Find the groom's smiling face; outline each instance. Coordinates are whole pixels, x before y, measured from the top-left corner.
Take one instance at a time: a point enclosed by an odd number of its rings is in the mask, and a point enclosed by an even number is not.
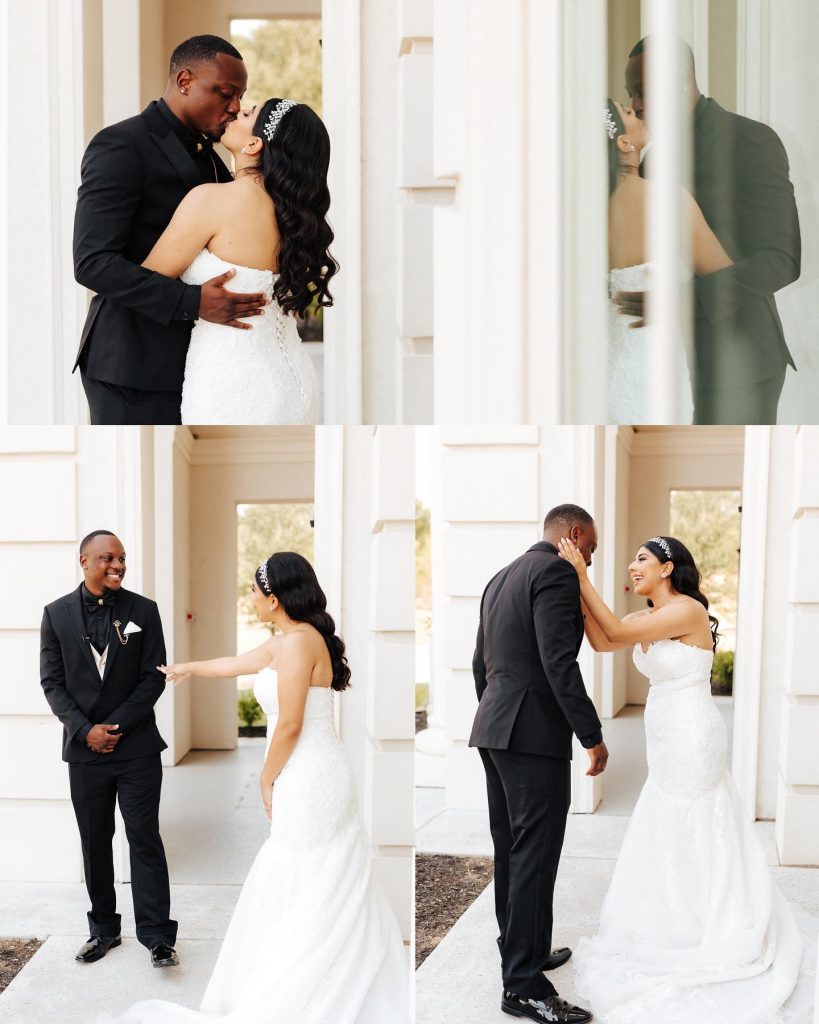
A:
[[[86,587],[91,593],[102,594],[104,590],[116,591],[120,589],[126,571],[124,547],[116,536],[108,534],[102,534],[94,537],[89,541],[80,556],[80,563],[84,573]]]

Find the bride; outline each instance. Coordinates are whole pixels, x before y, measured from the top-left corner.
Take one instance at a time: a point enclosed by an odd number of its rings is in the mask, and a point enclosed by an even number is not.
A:
[[[311,304],[332,305],[329,283],[338,268],[328,249],[334,235],[326,219],[330,199],[327,184],[330,144],[324,124],[307,105],[274,97],[259,107],[246,108],[227,126],[220,140],[235,158],[235,181],[201,185],[188,192],[142,266],[195,286],[224,273],[232,291],[265,293],[268,303],[253,323],[236,321],[224,326],[199,319],[195,325],[187,355],[182,396],[181,418],[183,424],[313,424],[319,417],[319,390],[315,370],[300,341],[294,316],[303,316]]]
[[[710,675],[718,625],[700,588],[701,576],[688,549],[673,537],[654,537],[640,547],[629,569],[635,593],[647,599],[650,607],[618,619],[606,606],[588,579],[584,559],[570,540],[561,540],[558,551],[578,572],[587,638],[596,651],[615,651],[634,645],[634,662],[651,684],[645,710],[648,777],[632,815],[602,910],[597,935],[581,939],[575,954],[577,991],[590,1001],[595,1015],[606,1024],[786,1024],[811,1024],[814,981],[808,977],[816,956],[814,924],[812,940],[802,936],[794,912],[772,880],[763,850],[743,808],[728,769],[726,726],[710,694]]]
[[[385,896],[372,876],[368,841],[357,812],[354,777],[334,727],[333,694],[348,688],[350,675],[344,646],[326,609],[326,598],[308,561],[294,552],[277,552],[258,567],[253,586],[253,601],[260,620],[274,624],[281,632],[245,655],[160,667],[174,684],[188,676],[228,677],[257,672],[254,693],[268,717],[267,750],[260,776],[261,801],[271,824],[270,835],[257,854],[241,892],[199,1010],[160,1000],[141,1001],[115,1020],[115,1024],[324,1024],[380,1024],[384,1021],[408,1021],[408,963],[397,924]],[[111,1024],[105,1015],[96,1024]]]
[[[611,299],[609,310],[608,402],[607,421],[611,423],[638,424],[651,421],[646,399],[650,386],[649,373],[652,346],[656,343],[644,321],[625,312],[623,304],[630,292],[650,291],[650,265],[647,261],[646,229],[649,185],[640,174],[640,156],[648,141],[645,123],[630,109],[609,98],[603,114],[608,143],[609,193],[609,284]],[[732,266],[732,261],[709,226],[698,204],[688,192],[682,191],[683,213],[691,229],[693,270],[699,277]],[[681,422],[690,423],[693,416],[691,389],[684,350],[680,343],[674,354],[675,372],[668,386],[678,388],[677,405],[682,411]]]

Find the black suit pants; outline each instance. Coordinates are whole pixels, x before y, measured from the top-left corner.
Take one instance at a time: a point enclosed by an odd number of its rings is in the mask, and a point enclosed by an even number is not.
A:
[[[114,936],[120,934],[120,916],[116,911],[112,841],[115,829],[115,803],[118,799],[130,848],[131,882],[137,939],[148,948],[160,941],[175,945],[177,922],[170,919],[170,896],[168,872],[163,844],[159,832],[159,807],[162,777],[162,768],[159,753],[130,760],[69,764],[70,791],[81,837],[86,886],[91,904],[88,920],[91,936]]]
[[[501,952],[503,988],[526,998],[543,999],[555,993],[554,987],[541,971],[551,952],[553,916],[553,894],[570,801],[570,761],[505,750],[479,749],[486,773],[490,824],[494,847],[496,915],[500,931],[498,943]]]
[[[781,372],[772,378],[732,387],[729,379],[722,387],[714,388],[699,387],[694,390],[694,424],[709,424],[776,425],[777,413],[780,396],[784,385],[786,369],[783,365]]]
[[[173,425],[181,423],[181,392],[140,390],[89,378],[81,365],[81,377],[89,407],[92,425]]]

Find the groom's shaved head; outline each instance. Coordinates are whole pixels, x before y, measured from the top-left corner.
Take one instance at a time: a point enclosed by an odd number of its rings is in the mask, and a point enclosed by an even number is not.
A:
[[[550,510],[544,520],[544,531],[554,529],[570,529],[572,525],[588,526],[594,524],[594,519],[587,511],[580,506],[573,504],[562,504]]]
[[[170,59],[169,76],[173,77],[180,71],[187,68],[194,68],[203,64],[213,63],[219,53],[225,54],[241,61],[243,56],[231,43],[220,37],[212,35],[198,35],[185,40],[174,49]]]
[[[577,546],[587,565],[591,565],[592,556],[597,547],[598,540],[596,526],[593,518],[583,507],[573,504],[563,504],[550,509],[544,520],[543,539],[556,546],[560,538],[568,538]]]

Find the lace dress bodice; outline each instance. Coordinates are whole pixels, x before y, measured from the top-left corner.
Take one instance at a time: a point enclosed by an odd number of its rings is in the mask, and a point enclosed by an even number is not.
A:
[[[644,263],[636,266],[611,269],[609,273],[609,295],[608,403],[607,416],[610,423],[639,424],[651,421],[648,390],[658,385],[650,376],[652,343],[654,343],[650,326],[634,329],[630,325],[637,322],[638,318],[621,314],[612,299],[618,291],[646,292],[650,290],[650,264]],[[684,351],[681,343],[675,351],[674,383],[678,392],[678,407],[681,411],[680,423],[691,423],[693,416],[690,380]]]
[[[231,269],[236,273],[226,284],[227,290],[243,293],[263,293],[272,299],[262,315],[244,320],[252,325],[251,331],[197,320],[192,333],[186,363],[182,402],[182,423],[189,424],[312,424],[319,420],[319,389],[315,370],[301,342],[294,318],[283,311],[273,296],[273,288],[278,276],[271,271],[245,267],[225,261],[206,248],[199,253],[182,275],[182,280],[190,284],[200,284]]]

